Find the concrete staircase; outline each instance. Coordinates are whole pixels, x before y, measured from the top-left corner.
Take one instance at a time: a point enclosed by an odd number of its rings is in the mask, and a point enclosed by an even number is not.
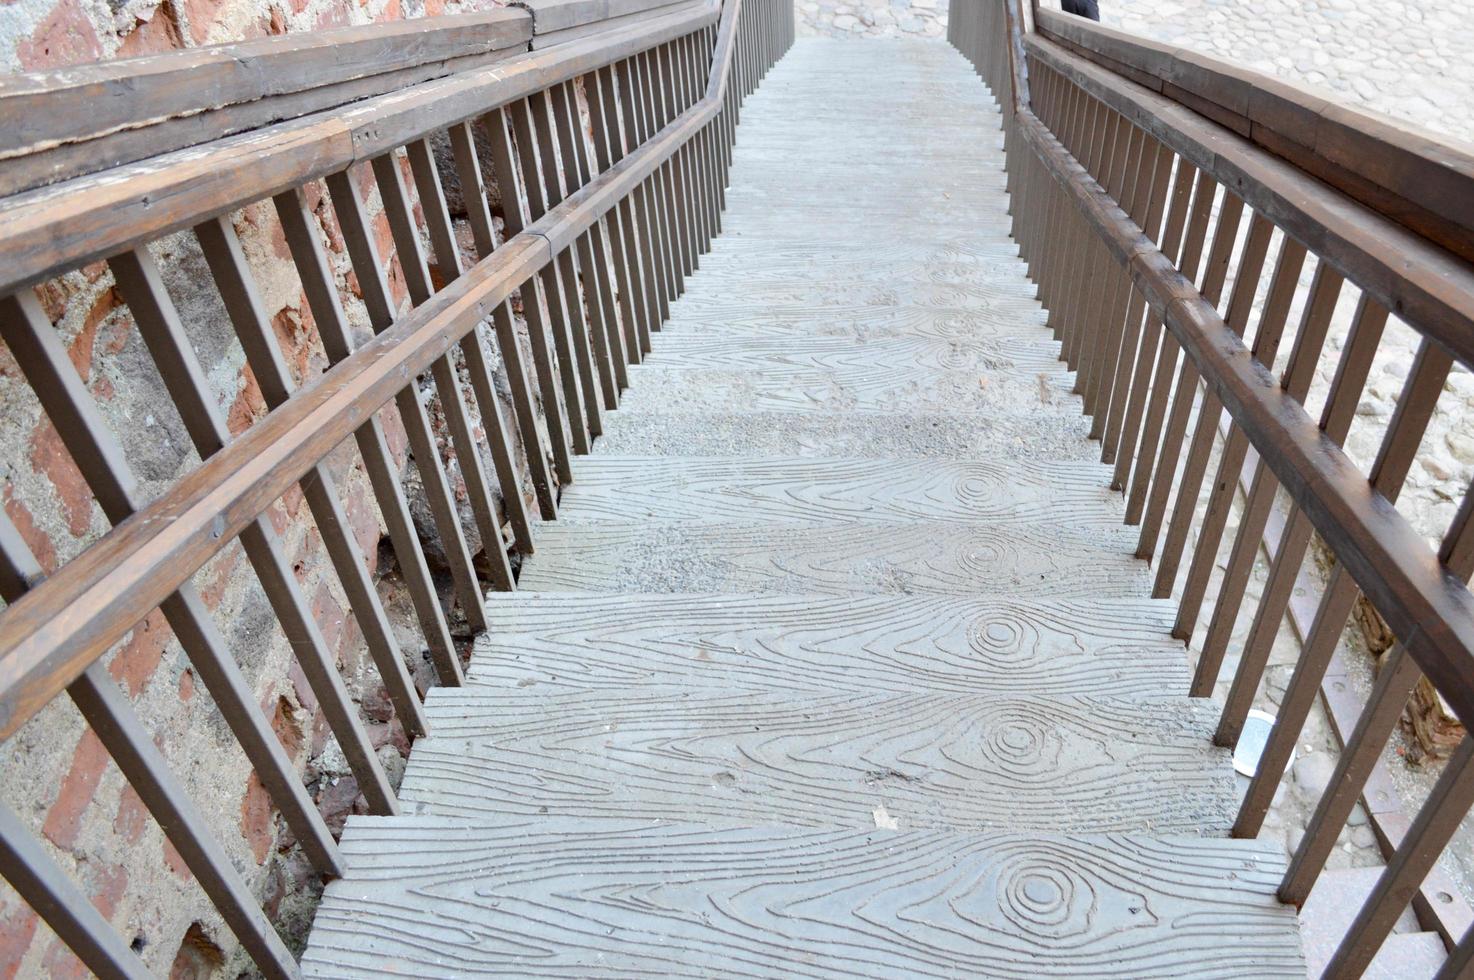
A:
[[[556,524],[542,525],[516,594],[492,596],[493,629],[476,644],[467,687],[431,692],[432,735],[417,744],[401,789],[407,816],[351,819],[342,843],[351,872],[328,887],[303,965],[308,976],[996,976],[1304,976],[1295,912],[1274,898],[1285,857],[1278,846],[1227,838],[1236,798],[1228,754],[1211,746],[1212,706],[1189,700],[1183,648],[1169,639],[1170,608],[1155,601],[1087,426],[1008,234],[997,107],[961,57],[944,43],[805,41],[772,72],[744,111],[724,228],[591,455],[578,461]]]

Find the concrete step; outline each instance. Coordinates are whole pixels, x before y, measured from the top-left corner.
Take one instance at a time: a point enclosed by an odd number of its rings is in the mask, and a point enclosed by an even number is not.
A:
[[[471,687],[518,691],[530,696],[663,685],[725,690],[777,690],[798,694],[831,692],[922,692],[1015,695],[1110,695],[1149,698],[1186,692],[1188,669],[1181,642],[1170,638],[1173,609],[1168,601],[1146,599],[1021,601],[1008,597],[749,595],[649,594],[641,596],[519,592],[488,596],[489,630],[476,638],[467,681]]]
[[[1001,356],[1010,351],[1046,352],[1056,358],[1058,346],[1045,326],[1045,314],[1032,299],[1004,295],[958,308],[850,304],[818,306],[808,303],[735,304],[725,298],[683,300],[673,306],[674,321],[653,336],[653,346],[661,350],[690,350],[689,345],[714,337],[736,341],[743,338],[793,344],[839,340],[851,345],[900,337],[912,337],[991,347]],[[1050,370],[1060,370],[1064,366],[1055,361]]]
[[[1311,976],[1320,976],[1385,869],[1381,866],[1323,870],[1299,914],[1302,943]],[[1388,939],[1363,975],[1364,980],[1428,980],[1437,974],[1447,957],[1447,951],[1438,933],[1422,931],[1412,908],[1408,907],[1402,913]]]
[[[751,523],[688,525],[625,523],[574,525],[562,522],[536,528],[536,555],[523,566],[518,587],[535,591],[870,594],[1012,595],[1025,599],[1056,597],[1131,597],[1149,594],[1151,578],[1146,564],[1132,556],[1137,536],[1134,529],[1073,528],[1068,520],[1056,527],[963,525],[934,522],[821,524]]]
[[[999,364],[980,370],[942,370],[909,361],[891,362],[860,349],[844,363],[830,368],[777,364],[761,368],[715,370],[674,366],[666,358],[629,367],[630,388],[621,399],[620,408],[631,412],[716,411],[728,410],[842,413],[945,413],[950,410],[980,414],[1025,413],[1078,418],[1083,406],[1071,392],[1075,378],[1062,371]]]
[[[1110,469],[1101,465],[1046,461],[960,461],[821,458],[661,457],[594,456],[575,461],[575,480],[562,494],[559,525],[626,523],[671,524],[919,522],[998,526],[1047,526],[1067,515],[1070,525],[1113,531],[1123,523],[1121,497],[1109,489]]]
[[[405,812],[466,817],[518,814],[695,820],[716,825],[895,826],[995,831],[1028,829],[1085,833],[1148,831],[1159,833],[1226,835],[1237,801],[1227,752],[1210,741],[1217,714],[1211,701],[1187,698],[1004,697],[929,693],[718,691],[676,684],[534,696],[490,687],[433,689],[425,704],[432,735],[416,743],[399,792]]]
[[[1056,413],[1043,417],[1037,414],[939,412],[929,413],[908,412],[853,414],[813,411],[679,411],[637,412],[626,402],[604,417],[604,432],[594,444],[594,455],[750,456],[969,459],[982,458],[1092,460],[1099,458],[1100,445],[1086,440],[1091,421],[1077,414]]]
[[[302,966],[309,979],[398,974],[435,980],[504,974],[526,977],[997,977],[1304,977],[1292,912],[1273,898],[1283,858],[1257,842],[1128,836],[994,835],[902,830],[715,829],[687,823],[537,818],[501,821],[351,817],[341,843],[350,875],[328,885]]]
[[[698,273],[681,310],[720,300],[728,305],[737,297],[756,313],[777,306],[808,305],[820,315],[830,307],[847,308],[857,306],[884,307],[936,308],[940,311],[982,311],[999,304],[1032,301],[1032,293],[1013,288],[1007,289],[986,282],[886,279],[840,281],[834,284],[792,276],[786,279],[712,275],[713,289],[703,288],[699,280],[707,273]],[[1035,321],[1020,323],[1018,340],[1055,348],[1052,335]],[[659,332],[680,333],[682,323],[673,310],[672,320]],[[724,288],[718,281],[722,279],[729,280]]]
[[[887,370],[894,378],[962,372],[985,373],[1060,374],[1054,343],[1037,338],[989,337],[945,339],[901,334],[862,340],[854,337],[796,336],[764,337],[746,333],[707,332],[699,334],[685,330],[683,324],[652,338],[658,362],[647,366],[653,370],[756,372],[765,378],[794,371],[833,374]],[[657,365],[679,365],[666,369]]]

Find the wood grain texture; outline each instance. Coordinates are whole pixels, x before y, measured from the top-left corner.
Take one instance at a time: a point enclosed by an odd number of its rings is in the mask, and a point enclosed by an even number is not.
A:
[[[1040,345],[1040,337],[1022,340],[1020,335],[1035,326],[1044,327],[1046,316],[1033,300],[1016,297],[979,298],[965,307],[949,308],[890,305],[830,304],[820,307],[805,303],[766,303],[760,307],[726,297],[693,299],[689,296],[672,305],[679,320],[659,333],[654,342],[662,354],[679,351],[715,336],[725,339],[751,338],[793,342],[798,339],[826,340],[836,338],[863,342],[908,337],[964,343],[983,347],[1002,344],[1001,350],[1036,351]]]
[[[547,977],[982,977],[1032,980],[1038,976],[1163,978],[1304,977],[1293,912],[1272,894],[1283,860],[1277,848],[1255,842],[1113,836],[981,835],[926,831],[715,830],[683,824],[548,819],[487,823],[421,818],[394,823],[352,816],[343,840],[355,877],[329,885],[302,968],[309,978],[404,976],[443,978],[496,974]]]
[[[574,482],[563,494],[562,524],[628,521],[655,523],[821,523],[929,521],[964,524],[1048,525],[1063,507],[1069,510],[1076,525],[1113,528],[1124,520],[1120,495],[1109,490],[1109,469],[1099,465],[1023,460],[930,461],[827,458],[616,457],[600,456],[577,461]]]
[[[630,367],[631,385],[621,404],[630,411],[702,410],[719,411],[739,404],[753,411],[887,412],[945,413],[949,410],[994,415],[1012,412],[1079,416],[1082,406],[1071,392],[1073,378],[1062,371],[1007,370],[1012,364],[974,371],[941,371],[916,362],[871,360],[858,353],[829,369],[776,364],[760,369],[705,370],[658,366],[650,361]]]
[[[914,459],[1027,458],[1096,461],[1099,447],[1085,439],[1090,424],[1088,418],[1059,414],[1053,416],[902,412],[847,415],[842,413],[781,411],[678,411],[636,412],[626,404],[606,417],[604,433],[595,444],[594,455],[748,456],[909,458]]]
[[[1125,526],[1108,532],[1093,527],[1076,537],[1068,525],[1057,528],[964,526],[924,522],[821,525],[732,524],[691,526],[626,524],[581,526],[560,524],[539,528],[536,557],[524,567],[518,586],[535,591],[867,593],[1089,597],[1144,596],[1149,583],[1146,565],[1132,556],[1134,537]]]
[[[974,830],[1035,829],[1062,832],[1154,831],[1163,833],[1225,835],[1237,807],[1227,751],[1211,745],[1214,705],[1202,699],[1042,698],[940,694],[830,693],[805,695],[769,690],[726,692],[657,685],[629,691],[593,691],[529,698],[516,691],[435,689],[426,702],[433,735],[417,742],[399,793],[406,812],[467,817],[519,814],[697,819],[719,825],[876,826],[878,807],[902,828],[928,827]]]
[[[904,335],[867,338],[786,335],[772,338],[748,335],[663,332],[653,344],[659,364],[679,365],[680,370],[708,371],[785,372],[844,373],[879,368],[902,380],[913,371],[937,374],[956,372],[991,378],[997,372],[1015,369],[1027,381],[1034,374],[1037,398],[1037,375],[1058,371],[1057,352],[1040,343],[994,337],[943,339]]]
[[[476,640],[470,668],[470,684],[534,694],[598,689],[638,690],[652,683],[732,690],[935,692],[1025,695],[1048,691],[1058,695],[1168,696],[1186,691],[1187,666],[1180,643],[1169,638],[1171,604],[1150,599],[1024,602],[927,596],[577,595],[521,591],[492,597],[488,604],[490,629]]]

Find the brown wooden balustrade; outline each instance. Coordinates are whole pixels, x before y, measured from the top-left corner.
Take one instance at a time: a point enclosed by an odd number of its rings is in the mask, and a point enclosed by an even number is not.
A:
[[[517,473],[530,471],[540,518],[551,521],[572,456],[586,451],[689,275],[719,227],[740,104],[791,40],[792,10],[787,0],[657,3],[646,0],[550,0],[521,9],[329,32],[11,78],[0,85],[0,122],[15,139],[0,158],[0,264],[0,334],[114,529],[45,580],[15,526],[0,517],[0,738],[8,738],[58,694],[69,695],[264,976],[295,976],[294,961],[99,657],[158,607],[296,839],[323,879],[342,874],[342,856],[238,668],[251,651],[231,649],[189,580],[230,542],[238,540],[373,813],[396,813],[398,802],[265,512],[299,485],[400,723],[412,737],[428,730],[418,696],[323,459],[351,439],[360,457],[441,684],[460,684],[461,666],[379,417],[392,402],[403,423],[466,622],[484,630],[483,590],[515,588],[509,553],[533,549]],[[134,473],[30,287],[98,259],[105,259],[203,463],[152,501],[141,498]],[[149,243],[185,229],[194,234],[270,413],[232,439]],[[89,968],[104,976],[142,976],[142,963],[8,810],[0,810],[0,871]],[[234,210],[271,199],[332,369],[296,390],[230,218]],[[306,192],[324,182],[375,336],[357,345]],[[407,310],[395,303],[356,165],[368,163],[411,301]],[[465,201],[475,256],[462,260],[431,140],[446,138]],[[454,459],[488,561],[473,565],[443,454]],[[450,443],[442,454],[418,380],[427,375]],[[493,386],[493,357],[506,367],[514,418],[505,420]],[[489,167],[503,196],[504,241],[493,221],[482,173]],[[518,342],[513,299],[527,320],[530,360]],[[511,537],[505,540],[492,489],[499,486]],[[529,451],[517,459],[509,425]],[[470,397],[485,435],[473,430]]]
[[[1474,152],[1327,101],[1275,79],[1048,10],[1031,10],[1032,30],[1018,0],[958,0],[951,7],[949,38],[974,64],[1003,104],[1013,230],[1101,444],[1140,536],[1137,555],[1156,563],[1155,595],[1179,598],[1175,634],[1186,641],[1207,615],[1207,634],[1191,693],[1213,694],[1267,527],[1277,526],[1268,576],[1224,706],[1215,740],[1235,744],[1316,536],[1336,560],[1310,622],[1275,728],[1239,813],[1235,835],[1256,836],[1359,595],[1365,595],[1398,637],[1280,889],[1285,902],[1303,903],[1394,729],[1415,682],[1425,674],[1467,727],[1474,718],[1474,494],[1467,493],[1435,549],[1394,508],[1454,364],[1474,367],[1474,268],[1470,267]],[[1362,974],[1474,802],[1474,742],[1466,737],[1390,857],[1388,867],[1348,931],[1325,975],[1350,978]],[[1422,339],[1374,462],[1364,472],[1342,450],[1390,317],[1416,330]],[[1474,949],[1474,930],[1461,937],[1444,933],[1454,952],[1440,976],[1463,976]],[[1355,305],[1350,331],[1339,351],[1326,343],[1337,302]],[[1305,406],[1318,367],[1335,367],[1318,419]],[[1249,453],[1255,457],[1232,542],[1226,530]],[[1215,566],[1226,553],[1213,608],[1205,601]],[[1283,520],[1273,506],[1281,489],[1291,502]]]

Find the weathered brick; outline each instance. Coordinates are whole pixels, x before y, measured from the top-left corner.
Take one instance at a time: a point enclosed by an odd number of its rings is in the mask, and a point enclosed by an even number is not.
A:
[[[37,472],[43,474],[51,482],[66,517],[67,529],[74,537],[86,536],[91,524],[93,497],[88,484],[68,453],[59,433],[49,420],[43,420],[32,433],[30,448],[30,463]]]
[[[83,63],[99,59],[104,54],[96,30],[78,0],[60,0],[28,39],[16,46],[17,61],[23,69],[31,70]]]
[[[93,798],[102,775],[109,762],[109,757],[101,742],[90,728],[84,731],[73,754],[72,763],[63,780],[55,801],[48,811],[42,830],[45,836],[60,848],[67,849],[74,844],[83,827],[83,817]]]
[[[133,629],[124,644],[114,656],[109,666],[109,673],[134,697],[140,694],[153,674],[173,637],[173,633],[162,613],[156,609],[141,623]]]

